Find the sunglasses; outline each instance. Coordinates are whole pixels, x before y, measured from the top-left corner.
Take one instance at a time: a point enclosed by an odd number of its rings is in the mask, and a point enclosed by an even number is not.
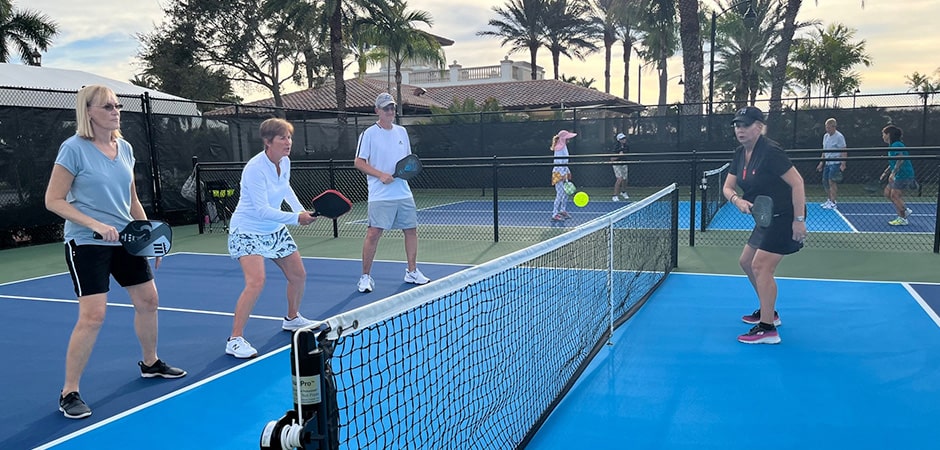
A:
[[[124,105],[120,103],[108,103],[108,104],[97,106],[109,112],[111,112],[115,110],[121,111],[124,107]]]

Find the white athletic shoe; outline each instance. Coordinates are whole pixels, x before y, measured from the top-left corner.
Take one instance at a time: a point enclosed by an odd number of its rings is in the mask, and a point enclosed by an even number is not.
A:
[[[369,274],[363,274],[360,278],[358,284],[358,291],[362,293],[372,292],[374,288],[374,281]]]
[[[625,200],[627,200],[629,199],[629,195],[625,192],[623,192],[619,195]]]
[[[301,328],[312,325],[316,323],[316,321],[310,320],[304,317],[298,313],[298,315],[293,319],[288,319],[285,317],[282,322],[282,329],[286,331],[294,331]]]
[[[257,356],[257,351],[241,336],[231,338],[227,341],[225,353],[241,359],[252,358]]]
[[[406,271],[404,278],[404,282],[408,283],[420,285],[427,284],[430,280],[417,268],[412,272]]]
[[[835,205],[834,203],[829,200],[827,200],[827,201],[821,204],[821,208],[826,209],[832,209]]]
[[[612,197],[612,201],[617,202],[621,199],[616,195]]]
[[[909,218],[912,215],[913,211],[909,208],[906,207],[905,210],[905,218]]]

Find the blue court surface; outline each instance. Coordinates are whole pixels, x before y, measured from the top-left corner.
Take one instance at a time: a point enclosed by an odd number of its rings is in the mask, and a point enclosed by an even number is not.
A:
[[[240,266],[227,255],[169,254],[156,273],[161,306],[158,354],[161,358],[188,371],[188,376],[176,380],[144,379],[139,376],[140,348],[133,329],[133,309],[124,289],[112,284],[107,315],[81,382],[81,395],[93,410],[93,416],[82,420],[65,419],[57,409],[56,396],[62,385],[66,347],[78,310],[68,273],[0,285],[0,344],[7,350],[0,382],[6,404],[0,411],[0,449],[30,449],[87,427],[97,427],[137,410],[119,424],[166,409],[160,398],[174,396],[173,402],[192,397],[184,392],[229,372],[222,380],[200,390],[191,404],[158,416],[123,440],[112,434],[113,424],[99,429],[106,435],[98,441],[76,441],[60,448],[122,448],[142,438],[159,446],[177,418],[200,430],[202,425],[191,413],[224,419],[224,434],[236,433],[241,420],[251,438],[236,446],[218,445],[190,446],[173,438],[171,448],[256,448],[260,430],[254,411],[248,406],[256,394],[280,375],[290,376],[288,357],[278,354],[290,345],[290,333],[280,330],[280,321],[286,311],[286,280],[273,262],[268,262],[266,286],[245,329],[245,337],[260,351],[258,360],[238,360],[224,353],[225,340],[230,335],[234,307],[243,284]],[[376,261],[372,273],[377,289],[364,295],[355,289],[361,270],[361,260],[304,258],[308,279],[301,313],[311,319],[324,319],[414,287],[403,282],[405,263]],[[465,266],[418,263],[423,272],[433,280],[461,270]],[[274,420],[290,408],[290,394],[268,401],[268,411],[276,410]],[[201,395],[221,384],[227,387],[221,395],[233,404],[207,404],[216,400]],[[256,363],[268,372],[243,382]],[[158,402],[158,408],[140,408],[150,402]]]
[[[918,233],[933,233],[936,216],[936,205],[932,203],[907,203],[907,207],[912,210],[908,226],[892,226],[887,223],[898,216],[892,204],[885,202],[840,202],[837,209],[824,209],[817,203],[807,203],[807,227],[809,231],[820,232],[895,232]],[[724,229],[729,230],[753,228],[753,223],[741,219],[742,214],[730,203],[725,203],[712,220],[709,229]],[[687,222],[688,215],[686,211],[685,217]]]
[[[749,328],[739,318],[755,309],[757,302],[746,277],[673,273],[635,315],[615,332],[611,344],[600,352],[529,444],[528,449],[604,448],[623,449],[851,448],[855,449],[934,448],[940,413],[940,329],[940,285],[795,279],[780,279],[778,308],[782,321],[780,345],[745,345],[735,339]],[[272,263],[268,284],[245,334],[263,355],[251,361],[235,360],[222,352],[232,322],[229,314],[242,283],[237,265],[226,256],[177,254],[167,257],[157,276],[162,299],[160,356],[191,372],[180,380],[146,380],[139,378],[135,362],[140,355],[131,325],[131,311],[120,289],[113,290],[109,314],[83,380],[83,395],[95,411],[91,419],[65,420],[55,408],[66,344],[76,309],[66,274],[0,285],[0,313],[4,324],[2,342],[10,352],[2,383],[8,406],[0,414],[0,448],[29,448],[58,439],[56,449],[116,449],[150,444],[177,449],[256,448],[264,424],[291,409],[292,392],[288,356],[289,333],[279,331],[284,284]],[[305,259],[310,279],[302,312],[310,318],[324,318],[411,287],[401,283],[402,263],[376,264],[377,291],[367,295],[355,292],[359,261]],[[460,266],[421,264],[421,269],[434,280],[460,270]]]
[[[840,203],[837,210],[821,208],[819,203],[807,203],[807,229],[814,232],[886,232],[933,233],[936,218],[935,205],[931,203],[907,203],[912,212],[909,225],[901,227],[890,226],[887,222],[896,217],[893,206],[886,201],[878,202],[852,202]],[[571,219],[560,222],[552,221],[552,202],[541,200],[508,200],[499,202],[498,218],[500,227],[575,227],[627,206],[631,202],[591,201],[584,207],[578,207],[569,201],[568,208]],[[418,223],[424,225],[482,226],[491,228],[494,222],[492,201],[459,201],[418,210]],[[748,216],[741,213],[730,203],[726,203],[717,212],[707,229],[712,230],[751,230],[755,222]],[[679,201],[678,228],[687,230],[689,226],[690,201]],[[697,205],[694,226],[700,229],[701,207]],[[364,225],[366,221],[351,222]]]
[[[936,427],[940,420],[940,323],[936,311],[940,295],[939,285],[788,279],[779,280],[778,310],[782,322],[779,345],[749,345],[736,342],[736,336],[749,330],[739,317],[756,309],[757,299],[745,277],[672,274],[637,315],[615,332],[611,345],[601,351],[526,449],[536,450],[576,448],[631,449],[924,449],[937,447]]]

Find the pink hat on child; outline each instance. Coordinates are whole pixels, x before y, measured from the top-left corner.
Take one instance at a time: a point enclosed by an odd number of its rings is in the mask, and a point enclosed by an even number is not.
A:
[[[577,136],[577,133],[573,133],[566,130],[560,130],[556,136],[561,140],[566,140],[574,137]]]

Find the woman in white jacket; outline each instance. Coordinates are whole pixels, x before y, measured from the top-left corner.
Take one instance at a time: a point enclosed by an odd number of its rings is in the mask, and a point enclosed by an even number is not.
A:
[[[260,125],[260,133],[265,149],[249,160],[242,172],[239,201],[231,218],[228,242],[228,250],[232,258],[238,260],[244,273],[245,286],[238,299],[234,315],[232,331],[226,345],[226,353],[237,358],[249,358],[257,356],[257,352],[243,337],[244,328],[265,283],[265,259],[272,259],[283,272],[288,281],[287,294],[288,309],[281,326],[284,330],[292,331],[314,323],[298,313],[305,288],[306,274],[297,246],[285,225],[309,225],[317,217],[304,209],[290,185],[290,162],[289,158],[292,142],[293,125],[282,119],[267,119]],[[291,207],[292,212],[282,211],[280,207],[283,201]]]

